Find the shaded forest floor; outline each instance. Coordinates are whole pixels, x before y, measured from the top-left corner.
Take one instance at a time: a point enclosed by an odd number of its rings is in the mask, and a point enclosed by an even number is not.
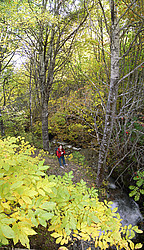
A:
[[[51,166],[50,167],[47,172],[49,176],[50,175],[54,175],[58,176],[58,175],[62,176],[66,173],[68,173],[71,171],[73,171],[73,177],[74,175],[73,182],[74,183],[78,183],[82,179],[86,182],[89,187],[94,186],[95,186],[94,182],[95,182],[94,178],[96,177],[94,172],[90,167],[77,164],[72,161],[70,161],[66,159],[67,166],[64,167],[64,169],[60,167],[58,161],[57,157],[53,157],[49,156],[51,157],[45,157],[45,165]]]

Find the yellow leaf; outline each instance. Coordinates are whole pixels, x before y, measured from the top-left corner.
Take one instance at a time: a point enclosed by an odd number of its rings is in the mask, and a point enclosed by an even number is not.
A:
[[[143,244],[139,243],[135,245],[135,249],[139,249],[142,248]]]
[[[25,234],[29,235],[33,235],[37,234],[34,230],[29,227],[23,227],[22,230],[23,230]]]
[[[41,189],[38,189],[39,194],[42,194],[40,195],[45,196],[45,192]]]
[[[13,239],[14,244],[16,244],[18,242],[19,238],[18,234],[17,236],[16,234],[15,237]]]
[[[26,248],[30,249],[29,240],[27,236],[22,232],[21,233],[21,234],[19,238],[20,241],[22,245],[28,247]]]
[[[20,197],[20,196],[17,192],[13,192],[13,194],[18,200]]]
[[[1,202],[1,204],[4,208],[9,209],[11,209],[8,203],[4,202]]]
[[[134,249],[134,244],[131,240],[130,242],[130,246],[132,250]]]
[[[62,245],[63,245],[68,242],[67,241],[64,237],[64,239],[62,239],[61,244]]]
[[[21,199],[19,199],[19,204],[22,206],[24,203],[25,202]]]
[[[56,244],[59,244],[61,242],[62,238],[62,236],[56,239]]]
[[[51,193],[52,192],[51,188],[50,188],[46,186],[43,187],[43,188],[46,192]]]
[[[33,197],[37,195],[39,193],[37,192],[33,189],[32,190],[28,190],[26,193],[28,196]]]
[[[55,238],[62,236],[63,235],[56,232],[55,232],[50,235]]]
[[[26,204],[31,204],[32,202],[32,201],[29,197],[25,196],[22,196],[22,198]]]
[[[62,246],[63,247],[61,247],[57,250],[68,250],[68,248]]]

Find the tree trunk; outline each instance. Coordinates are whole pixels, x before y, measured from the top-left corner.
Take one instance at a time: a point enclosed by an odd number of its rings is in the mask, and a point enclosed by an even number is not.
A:
[[[48,52],[46,56],[43,50],[40,56],[41,70],[40,76],[41,84],[41,90],[42,108],[42,133],[43,145],[43,149],[50,152],[49,142],[48,127],[48,105],[50,94],[51,88],[53,83],[53,79],[55,63],[55,58],[53,52],[54,33],[53,27],[52,26],[51,35],[51,39]],[[49,61],[49,64],[46,63]],[[48,71],[47,69],[48,67]]]
[[[49,143],[48,128],[48,101],[45,97],[43,100],[42,107],[42,133],[43,145],[43,149],[47,151],[49,151]]]
[[[79,29],[84,23],[88,15],[87,12],[84,12],[84,17],[82,14],[82,19],[79,24],[75,28],[76,21],[74,18],[74,9],[69,10],[69,4],[68,6],[61,1],[57,1],[49,2],[47,0],[43,0],[40,7],[41,13],[42,14],[36,18],[36,22],[38,26],[39,34],[35,35],[37,31],[31,32],[31,27],[26,33],[29,41],[30,36],[34,37],[30,39],[30,48],[35,49],[33,54],[34,58],[35,76],[36,89],[40,90],[36,92],[39,100],[39,93],[40,93],[41,114],[42,122],[42,129],[43,149],[49,151],[48,123],[48,105],[50,93],[52,86],[54,77],[59,70],[63,68],[69,58],[73,43],[76,35]],[[45,14],[49,13],[49,10],[52,18],[50,21],[45,19],[45,15],[44,16],[44,20],[40,18]],[[76,11],[77,16],[79,21],[79,11]],[[70,27],[74,22],[74,28]],[[71,6],[75,6],[75,0],[73,5]],[[57,20],[58,22],[54,21]]]
[[[111,16],[111,71],[110,84],[108,97],[106,110],[105,119],[105,123],[102,140],[101,143],[99,152],[98,165],[97,178],[96,182],[99,187],[101,185],[104,178],[104,171],[106,167],[106,160],[111,138],[113,127],[115,117],[118,87],[119,73],[119,26],[117,22],[117,13],[116,8],[114,5],[114,0],[110,0]]]
[[[30,60],[30,75],[29,90],[29,102],[30,116],[30,129],[32,133],[32,119],[33,121],[32,114],[32,63]]]
[[[0,110],[0,121],[1,135],[2,137],[5,136],[5,132],[4,127],[2,116],[1,109]]]

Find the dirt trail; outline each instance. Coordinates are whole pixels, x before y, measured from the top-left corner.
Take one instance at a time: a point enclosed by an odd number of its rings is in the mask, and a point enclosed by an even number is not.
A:
[[[50,175],[54,175],[58,176],[58,175],[62,176],[67,172],[73,171],[73,177],[74,175],[73,181],[74,183],[78,183],[82,179],[86,182],[89,187],[93,186],[94,184],[94,174],[90,168],[86,166],[82,166],[73,162],[66,160],[67,166],[64,167],[64,169],[60,167],[58,161],[57,157],[54,157],[49,156],[45,157],[45,162],[44,164],[49,166],[50,167],[47,172],[49,176]]]

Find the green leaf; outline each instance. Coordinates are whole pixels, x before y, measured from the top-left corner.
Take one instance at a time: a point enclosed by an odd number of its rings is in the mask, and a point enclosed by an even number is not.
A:
[[[46,220],[42,217],[38,217],[39,222],[42,226],[46,227],[47,225]]]
[[[138,185],[136,186],[140,187],[143,183],[143,179],[141,179],[135,183]]]
[[[4,174],[5,173],[0,173],[0,178],[2,178]]]
[[[0,225],[3,235],[7,238],[14,238],[15,236],[15,234],[11,227],[7,225]]]
[[[2,220],[1,218],[1,223],[6,224],[13,224],[11,223],[15,222],[16,219],[14,218],[3,218]]]
[[[39,162],[38,167],[43,167],[43,165],[45,161],[46,160],[42,160],[40,161]]]
[[[10,189],[14,189],[18,188],[23,185],[23,181],[20,181],[16,182],[10,186]]]
[[[44,197],[39,197],[36,201],[36,202],[35,206],[38,207],[39,207],[42,202],[42,199],[43,201]]]
[[[45,173],[41,171],[38,171],[37,170],[36,175],[41,176],[45,176],[46,174]]]
[[[131,192],[130,192],[129,196],[131,197],[134,196],[137,192],[137,190],[135,189]]]
[[[135,236],[135,232],[132,230],[131,229],[129,239],[133,239]]]
[[[46,170],[50,167],[45,165],[43,166],[41,166],[37,169],[41,171],[43,170]]]
[[[27,196],[33,197],[37,195],[39,193],[34,190],[29,190],[26,192]]]
[[[70,227],[68,222],[65,228],[65,231],[67,235],[70,235],[71,233]]]
[[[130,240],[129,239],[130,247],[132,250],[134,249],[134,243]]]
[[[59,244],[61,242],[62,238],[62,236],[56,239],[56,244]]]
[[[54,202],[45,202],[39,207],[48,211],[52,210],[56,207],[56,203]]]
[[[33,224],[33,225],[37,227],[39,223],[38,222],[38,221],[35,217],[34,215],[32,218],[31,216],[31,220]]]
[[[95,223],[99,223],[100,221],[98,217],[93,215],[92,218],[92,219]]]
[[[15,237],[13,238],[18,238],[20,233],[20,230],[18,224],[14,224],[14,226],[12,228],[15,234]],[[17,239],[17,241],[18,241],[18,240]]]
[[[134,198],[135,201],[138,201],[140,197],[140,193],[137,193]]]
[[[129,186],[129,189],[133,190],[135,187],[136,186]]]
[[[6,171],[8,171],[10,167],[8,163],[7,165],[6,162],[3,167]]]
[[[140,193],[144,195],[144,189],[140,189]]]
[[[77,222],[77,220],[72,216],[71,216],[69,224],[70,224],[70,228],[74,230],[76,230]]]
[[[51,193],[52,191],[52,189],[48,186],[43,186],[43,188],[47,193]]]
[[[0,243],[2,243],[4,245],[8,245],[9,243],[8,239],[7,239],[2,235],[0,235]]]
[[[51,218],[55,215],[52,213],[45,212],[41,215],[41,219],[42,218],[48,221],[48,220],[53,219]]]
[[[0,180],[0,184],[1,186],[4,182],[4,180]]]
[[[69,217],[67,216],[65,216],[62,221],[62,227],[65,228],[69,220]]]

